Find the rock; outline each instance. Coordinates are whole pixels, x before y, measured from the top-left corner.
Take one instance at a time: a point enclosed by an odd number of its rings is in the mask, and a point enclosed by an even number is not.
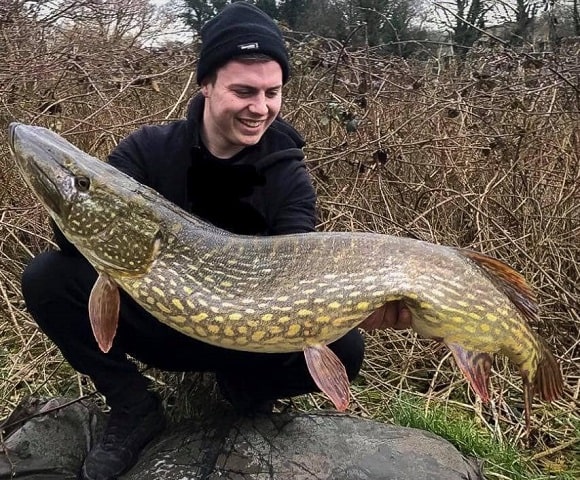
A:
[[[199,420],[191,420],[169,428],[144,451],[137,465],[119,480],[214,480],[307,480],[396,480],[404,479],[423,480],[476,480],[484,478],[478,462],[464,457],[448,442],[428,432],[390,425],[338,413],[278,413],[250,418],[241,418],[234,413],[221,414]],[[12,471],[5,451],[0,457],[0,480],[14,478],[31,480],[72,479],[80,468],[82,459],[102,425],[101,418],[90,405],[78,403],[43,417],[34,418],[10,435],[4,444],[11,450]]]
[[[57,398],[55,399],[37,399],[27,400],[27,407],[23,409],[29,415],[38,415],[26,421],[18,428],[9,433],[0,446],[0,479],[59,480],[76,479],[81,464],[94,439],[100,434],[104,423],[104,416],[93,403],[80,401],[69,404],[71,399]],[[6,421],[0,422],[1,426],[24,420],[23,415],[11,415]],[[33,405],[35,411],[30,411]]]

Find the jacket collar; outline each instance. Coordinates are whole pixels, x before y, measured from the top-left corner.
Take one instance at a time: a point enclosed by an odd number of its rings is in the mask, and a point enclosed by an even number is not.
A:
[[[191,140],[190,148],[200,148],[201,142],[201,131],[202,127],[205,98],[202,93],[197,93],[191,100],[188,106],[186,118],[188,136]]]

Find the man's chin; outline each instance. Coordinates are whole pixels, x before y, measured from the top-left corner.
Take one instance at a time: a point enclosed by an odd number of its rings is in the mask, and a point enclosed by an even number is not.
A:
[[[249,135],[245,134],[241,135],[238,136],[238,140],[240,145],[245,147],[250,146],[252,146],[258,143],[262,137],[265,131],[261,131],[260,133]]]

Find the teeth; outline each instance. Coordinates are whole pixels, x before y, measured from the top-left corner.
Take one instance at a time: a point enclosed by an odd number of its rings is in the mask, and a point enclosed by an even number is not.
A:
[[[253,127],[254,128],[260,126],[260,124],[263,122],[257,121],[241,120],[242,123],[249,127]]]

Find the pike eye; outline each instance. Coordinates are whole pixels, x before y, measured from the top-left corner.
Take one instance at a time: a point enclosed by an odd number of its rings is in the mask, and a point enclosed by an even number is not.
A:
[[[87,177],[81,176],[79,176],[74,178],[74,185],[77,190],[81,192],[85,192],[89,190],[90,186],[90,179]]]

